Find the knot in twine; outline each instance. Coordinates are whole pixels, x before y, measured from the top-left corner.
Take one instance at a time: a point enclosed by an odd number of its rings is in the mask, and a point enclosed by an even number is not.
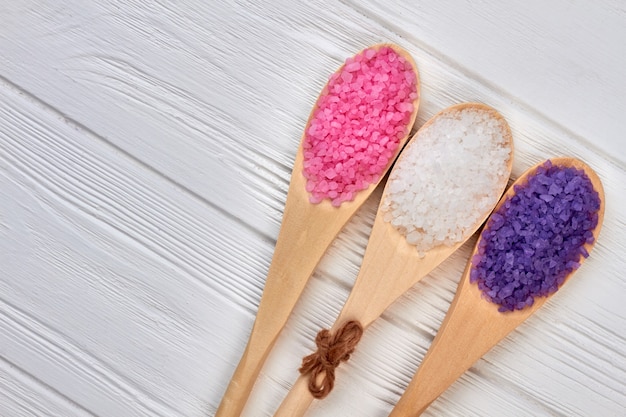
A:
[[[317,352],[303,358],[302,365],[299,370],[302,375],[310,374],[308,387],[313,397],[320,399],[324,398],[330,393],[334,386],[335,374],[335,368],[343,361],[347,361],[361,337],[363,333],[363,329],[358,321],[348,321],[332,335],[330,331],[326,329],[321,330],[316,337]],[[323,374],[323,378],[318,383],[318,376]]]

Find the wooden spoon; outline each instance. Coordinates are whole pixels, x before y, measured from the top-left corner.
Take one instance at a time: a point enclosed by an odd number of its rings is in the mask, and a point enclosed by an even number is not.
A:
[[[409,244],[404,236],[392,224],[383,221],[382,201],[377,213],[361,267],[353,288],[331,331],[335,331],[348,321],[357,320],[364,329],[381,315],[392,303],[453,253],[477,230],[490,214],[490,210],[485,211],[482,217],[473,227],[467,238],[452,246],[440,245],[426,252],[421,259],[415,247]],[[295,417],[304,415],[314,398],[308,389],[308,376],[300,376],[277,411],[274,417]],[[446,109],[431,118],[420,130],[424,129],[434,122],[443,113],[471,108],[487,111],[494,117],[503,120],[501,115],[493,109],[485,105],[477,103],[464,103]],[[512,137],[506,121],[504,135],[510,145],[511,153],[507,162],[507,176],[501,182],[496,199],[504,191],[512,167],[513,151]],[[418,132],[412,140],[420,136]]]
[[[357,193],[353,201],[343,203],[338,207],[333,207],[327,199],[316,205],[309,202],[309,196],[305,188],[306,181],[303,175],[303,135],[295,160],[281,227],[254,325],[247,346],[216,413],[216,417],[235,417],[240,415],[243,409],[263,364],[320,259],[339,232],[370,195],[384,176],[383,171],[378,182],[371,184],[368,188]],[[413,111],[407,129],[407,135],[400,140],[396,153],[390,160],[386,170],[391,166],[393,161],[407,141],[416,117],[419,104],[419,78],[416,64],[408,52],[398,46],[390,44],[380,44],[370,47],[376,50],[388,46],[409,62],[415,71],[418,96],[413,102]],[[306,132],[323,93],[322,92],[311,112],[304,131]],[[337,71],[341,71],[343,64]]]
[[[471,266],[471,258],[477,253],[478,241],[459,284],[458,290],[439,331],[416,374],[389,417],[418,416],[444,391],[482,356],[544,304],[550,296],[535,299],[534,305],[525,309],[502,313],[497,310],[499,306],[484,299],[477,285],[469,282]],[[604,213],[604,193],[600,179],[592,169],[581,161],[571,158],[556,158],[551,160],[553,165],[581,169],[586,173],[599,195],[601,204],[598,214],[598,223],[593,233],[595,242],[584,246],[589,253],[599,235]],[[514,185],[526,182],[528,177],[542,164],[538,164],[530,169],[513,184],[501,199],[496,210],[505,202],[506,198],[515,194]],[[565,279],[568,281],[575,270]]]

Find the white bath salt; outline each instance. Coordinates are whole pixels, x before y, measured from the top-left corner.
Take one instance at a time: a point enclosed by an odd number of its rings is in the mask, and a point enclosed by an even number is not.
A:
[[[421,129],[418,134],[403,151],[390,175],[381,207],[385,221],[389,222],[403,234],[411,245],[415,245],[420,254],[439,245],[451,246],[468,238],[477,222],[484,218],[497,202],[509,175],[507,166],[511,153],[511,145],[506,122],[487,109],[471,108],[451,109],[442,113],[429,125]]]

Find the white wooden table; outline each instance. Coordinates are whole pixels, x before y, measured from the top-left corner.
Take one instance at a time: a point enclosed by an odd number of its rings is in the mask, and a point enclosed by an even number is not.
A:
[[[605,184],[607,203],[603,232],[594,252],[575,277],[538,313],[483,358],[424,413],[429,416],[626,416],[626,136],[626,7],[621,0],[526,2],[424,0],[419,2],[362,0],[290,2],[162,1],[3,0],[0,9],[0,416],[213,416],[245,345],[252,325],[281,220],[293,160],[305,120],[326,78],[347,57],[372,43],[395,42],[408,50],[418,63],[423,89],[417,127],[439,110],[456,102],[481,101],[498,109],[512,125],[516,149],[513,178],[541,159],[564,155],[579,157],[596,169]],[[309,416],[386,416],[403,392],[440,325],[470,251],[471,241],[389,309],[367,332],[350,361],[339,369],[336,389],[325,401],[314,403]],[[244,416],[271,416],[297,375],[300,358],[313,349],[315,332],[332,324],[357,274],[380,193],[376,194],[347,226],[321,262],[258,381]]]

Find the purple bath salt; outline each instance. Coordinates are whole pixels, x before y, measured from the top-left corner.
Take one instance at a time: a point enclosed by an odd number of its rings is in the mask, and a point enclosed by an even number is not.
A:
[[[486,298],[499,305],[500,312],[518,310],[533,305],[535,297],[543,297],[555,292],[571,272],[579,267],[580,256],[588,257],[585,245],[594,242],[593,232],[598,223],[600,199],[589,178],[581,169],[553,165],[549,160],[536,169],[525,184],[514,186],[515,194],[509,197],[491,216],[480,238],[477,253],[473,258],[470,282],[476,282]]]

